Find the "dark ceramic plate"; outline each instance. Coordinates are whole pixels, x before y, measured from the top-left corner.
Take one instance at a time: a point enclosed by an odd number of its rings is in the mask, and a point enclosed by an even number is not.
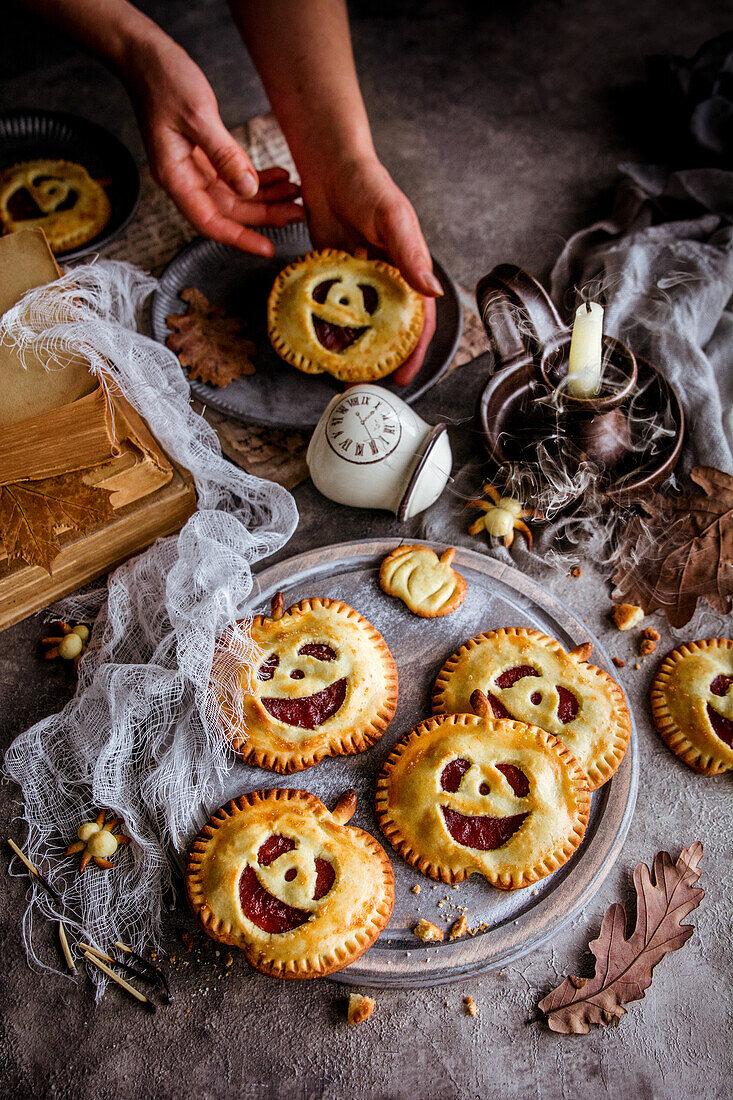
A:
[[[92,177],[103,180],[112,209],[110,222],[98,236],[81,248],[57,254],[57,259],[65,263],[99,249],[119,235],[132,219],[140,198],[140,174],[131,153],[116,137],[102,127],[75,115],[48,111],[24,110],[0,114],[0,170],[19,162],[45,158],[70,160],[84,166]]]
[[[168,314],[185,312],[185,303],[177,296],[183,287],[194,285],[211,301],[247,321],[246,336],[256,343],[255,374],[235,381],[220,389],[194,380],[190,382],[192,394],[204,404],[242,421],[269,426],[313,429],[327,403],[344,385],[328,375],[306,375],[281,360],[270,346],[266,324],[266,302],[275,277],[284,266],[312,248],[307,228],[303,223],[279,229],[260,230],[275,243],[275,255],[270,261],[206,239],[197,239],[180,252],[167,267],[152,300],[150,319],[154,338],[163,343],[170,333],[165,320]],[[440,379],[451,361],[461,333],[462,315],[456,287],[441,265],[434,261],[435,272],[445,292],[438,301],[436,330],[419,373],[410,385],[399,388],[387,378],[381,383],[411,404]]]

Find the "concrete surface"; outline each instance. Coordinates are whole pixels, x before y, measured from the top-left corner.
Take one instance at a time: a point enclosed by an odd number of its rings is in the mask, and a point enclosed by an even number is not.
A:
[[[194,928],[182,907],[169,916],[165,941],[177,996],[175,1005],[148,1018],[114,990],[96,1010],[89,989],[58,976],[28,971],[19,937],[26,890],[22,879],[7,880],[0,922],[3,1019],[0,1077],[7,1095],[101,1099],[147,1097],[308,1100],[312,1098],[495,1097],[722,1097],[729,1087],[730,1059],[725,1040],[730,932],[728,780],[699,778],[672,758],[650,727],[646,697],[655,661],[633,670],[633,638],[608,629],[608,582],[590,568],[578,580],[532,566],[533,573],[579,612],[627,666],[620,674],[639,724],[642,771],[636,815],[620,860],[589,908],[546,949],[495,975],[434,991],[377,993],[377,1013],[358,1030],[345,1027],[345,989],[334,982],[279,985],[250,971],[242,958],[225,967],[226,953],[197,932],[189,952],[180,937]],[[643,57],[652,52],[692,53],[700,42],[730,25],[730,5],[690,0],[683,7],[658,0],[469,4],[363,2],[352,7],[356,54],[378,147],[395,176],[415,202],[431,246],[453,274],[468,286],[501,259],[516,261],[545,276],[563,238],[598,212],[620,159],[652,160],[656,127],[639,115]],[[706,846],[703,881],[708,897],[691,919],[697,931],[686,949],[662,962],[645,1001],[634,1003],[619,1028],[565,1039],[530,1021],[538,999],[567,973],[589,973],[586,946],[610,902],[628,898],[632,866],[665,847],[674,854],[699,837]],[[59,38],[13,14],[4,27],[3,106],[42,106],[77,111],[116,130],[143,157],[131,111],[117,82]],[[210,77],[229,125],[263,111],[267,105],[219,0],[182,5],[159,2],[143,5],[191,51]],[[0,635],[0,707],[3,750],[17,731],[63,705],[74,685],[63,667],[43,664],[36,654],[42,626],[34,618]],[[419,519],[408,532],[384,516],[327,506],[308,482],[295,493],[303,520],[286,554],[345,538],[421,532]],[[477,379],[470,373],[425,402],[424,413],[449,404],[456,417],[468,416]],[[703,611],[688,628],[673,635],[655,617],[664,648],[685,638],[730,632],[731,623]],[[7,786],[1,791],[0,835],[19,834],[12,824],[17,792]],[[467,428],[455,428],[454,439],[464,454],[474,447]],[[56,959],[52,930],[38,926],[38,939]],[[476,1019],[466,1016],[461,1001],[469,992],[480,1006]],[[456,538],[467,543],[464,519],[456,514]],[[514,560],[527,569],[529,562],[519,547]]]

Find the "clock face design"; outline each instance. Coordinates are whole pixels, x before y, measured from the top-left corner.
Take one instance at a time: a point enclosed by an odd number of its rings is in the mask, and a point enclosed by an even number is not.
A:
[[[380,461],[395,451],[401,439],[402,426],[396,411],[386,399],[373,393],[358,393],[351,395],[347,393],[332,410],[326,426],[326,437],[331,448],[339,457],[356,464],[366,464]]]

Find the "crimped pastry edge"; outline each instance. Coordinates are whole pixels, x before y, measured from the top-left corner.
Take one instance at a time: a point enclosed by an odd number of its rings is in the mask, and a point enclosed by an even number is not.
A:
[[[464,577],[451,567],[451,570],[459,582],[457,591],[452,600],[436,612],[415,611],[402,601],[411,613],[421,618],[431,619],[446,616],[456,610],[463,604],[467,591],[467,583]],[[396,548],[385,557],[380,566],[379,580],[380,586],[387,596],[401,600],[400,596],[388,587],[384,575],[388,562],[409,552],[430,550],[432,548],[417,544],[406,544]]]
[[[201,868],[208,844],[218,828],[230,819],[258,802],[299,800],[309,805],[316,817],[331,816],[330,812],[317,796],[301,789],[277,788],[246,793],[228,802],[212,814],[190,847],[184,879],[188,904],[196,920],[210,938],[241,950],[252,967],[270,976],[285,979],[308,979],[326,976],[343,968],[356,960],[374,943],[388,923],[395,905],[394,874],[389,857],[377,840],[365,831],[354,826],[345,825],[355,836],[381,863],[383,897],[371,914],[368,930],[351,933],[340,949],[324,954],[316,952],[308,955],[298,965],[294,961],[282,963],[267,957],[264,952],[253,946],[244,946],[227,931],[221,932],[221,924],[211,911],[203,896]]]
[[[625,755],[630,741],[632,728],[630,714],[622,689],[609,673],[588,662],[579,662],[588,671],[592,670],[597,677],[605,680],[616,705],[617,721],[614,732],[614,739],[602,757],[591,765],[586,773],[591,791],[599,789],[615,774]],[[434,715],[446,714],[444,699],[444,692],[450,677],[461,657],[482,643],[500,635],[529,637],[537,644],[553,650],[573,659],[557,640],[532,628],[507,627],[484,632],[469,639],[453,654],[446,661],[437,676],[432,693],[432,706]]]
[[[32,170],[35,165],[38,171],[42,171],[44,166],[50,171],[49,165],[81,169],[86,175],[93,186],[97,195],[101,194],[103,207],[96,221],[86,225],[82,224],[55,235],[46,228],[43,229],[53,254],[63,253],[82,246],[95,239],[109,224],[112,212],[109,196],[99,182],[93,178],[84,165],[61,158],[37,158],[32,160],[18,162],[3,169],[0,173],[0,192],[14,177],[21,169]],[[20,231],[23,227],[22,223],[15,223],[14,219],[7,221],[0,211],[0,225],[4,226],[8,233]],[[29,224],[37,224],[53,216],[52,214],[35,219],[29,219]]]

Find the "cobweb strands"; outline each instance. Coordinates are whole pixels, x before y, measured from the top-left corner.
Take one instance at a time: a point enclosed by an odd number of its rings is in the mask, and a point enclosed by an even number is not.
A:
[[[252,565],[285,545],[299,518],[292,496],[280,486],[254,478],[224,459],[214,430],[190,408],[188,385],[172,352],[137,331],[143,305],[156,281],[127,263],[99,261],[74,268],[55,283],[29,292],[0,322],[0,341],[14,346],[22,358],[32,353],[50,357],[53,370],[82,353],[103,386],[118,390],[145,419],[168,455],[193,474],[199,507],[178,535],[162,539],[112,573],[106,589],[67,598],[53,610],[54,617],[89,622],[97,616],[73,698],[59,714],[46,718],[15,738],[5,757],[6,772],[20,787],[27,830],[26,852],[63,899],[59,904],[33,880],[33,897],[25,916],[24,933],[30,965],[46,968],[31,942],[34,907],[104,948],[121,939],[139,952],[158,943],[164,893],[171,883],[171,857],[181,853],[221,791],[233,757],[218,727],[222,707],[241,718],[242,694],[237,670],[255,656],[247,618],[237,624],[252,590]],[[113,871],[101,871],[92,864],[78,875],[78,857],[63,856],[81,824],[103,808],[122,818],[132,843],[116,851]],[[215,652],[222,683],[215,696],[208,685]]]

